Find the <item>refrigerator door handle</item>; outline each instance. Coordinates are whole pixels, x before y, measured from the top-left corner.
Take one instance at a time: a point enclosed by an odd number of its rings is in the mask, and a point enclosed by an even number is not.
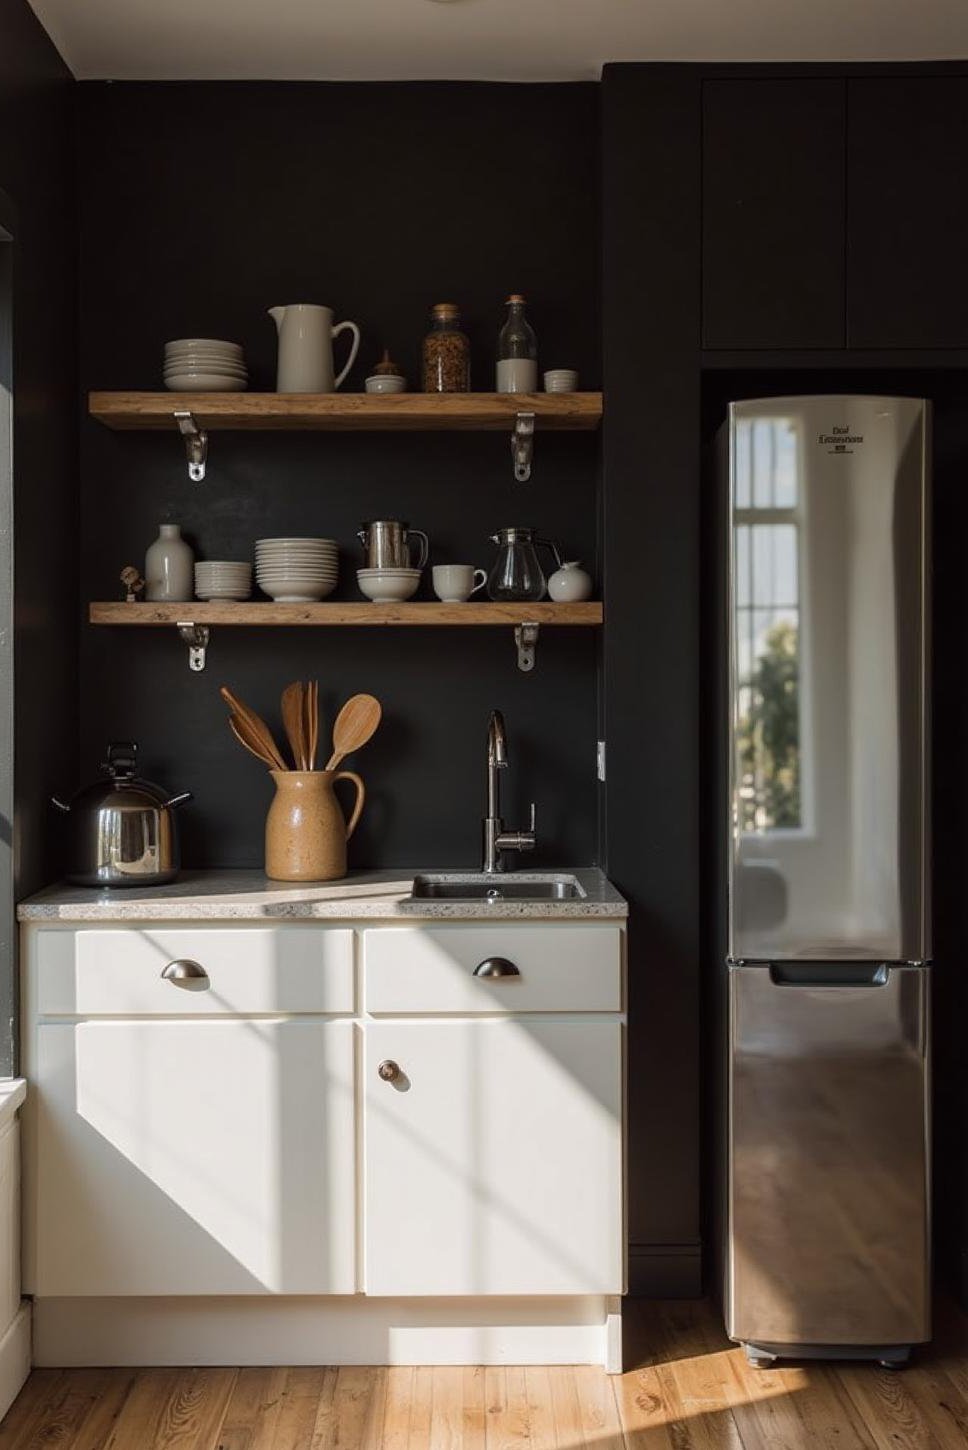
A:
[[[890,979],[891,968],[885,963],[855,963],[839,964],[786,962],[769,964],[770,982],[775,986],[816,987],[840,987],[849,988],[886,986]]]

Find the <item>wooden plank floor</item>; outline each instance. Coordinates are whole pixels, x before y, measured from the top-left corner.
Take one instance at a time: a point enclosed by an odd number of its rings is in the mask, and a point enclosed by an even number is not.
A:
[[[595,1368],[241,1368],[35,1371],[0,1427],[0,1450],[263,1450],[563,1450],[593,1445],[598,1450],[816,1450],[962,1450],[968,1445],[968,1319],[943,1306],[934,1342],[905,1373],[892,1373],[871,1365],[802,1364],[766,1371],[749,1370],[743,1353],[728,1344],[714,1310],[701,1301],[629,1305],[627,1324],[628,1373],[612,1379]]]

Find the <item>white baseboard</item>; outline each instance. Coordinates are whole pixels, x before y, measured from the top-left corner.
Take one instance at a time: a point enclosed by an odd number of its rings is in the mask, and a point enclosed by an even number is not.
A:
[[[24,1301],[0,1342],[0,1419],[5,1415],[28,1377],[31,1366],[31,1311],[29,1302]]]
[[[176,1298],[34,1299],[34,1364],[47,1367],[98,1366],[286,1365],[521,1365],[596,1364],[615,1372],[620,1369],[619,1301],[610,1295],[562,1299],[390,1300],[360,1297],[350,1298]]]

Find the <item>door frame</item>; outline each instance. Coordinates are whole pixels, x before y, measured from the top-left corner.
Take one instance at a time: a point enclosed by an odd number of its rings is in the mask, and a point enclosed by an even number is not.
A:
[[[15,914],[14,725],[14,440],[13,274],[16,227],[15,208],[7,195],[0,189],[0,1079],[14,1076],[17,1064],[17,935]]]

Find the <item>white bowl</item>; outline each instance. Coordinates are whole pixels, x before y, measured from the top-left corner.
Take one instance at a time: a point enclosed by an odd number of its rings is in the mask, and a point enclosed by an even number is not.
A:
[[[241,585],[233,587],[219,588],[196,584],[195,589],[195,597],[200,600],[216,602],[239,602],[247,600],[251,597],[251,586]]]
[[[244,380],[211,374],[192,373],[183,375],[165,376],[165,383],[168,389],[177,392],[232,392],[245,391],[247,384]]]
[[[280,581],[267,584],[260,583],[261,590],[277,602],[313,602],[323,599],[332,593],[335,584],[303,584],[297,581]]]
[[[206,367],[204,368],[177,368],[163,371],[163,379],[166,383],[173,379],[205,377],[215,377],[223,381],[231,382],[248,383],[248,373]]]
[[[214,373],[239,377],[247,377],[247,369],[214,360],[200,360],[192,359],[176,363],[166,364],[163,369],[163,375],[194,373]]]
[[[165,353],[188,350],[215,351],[222,351],[241,354],[243,350],[241,344],[228,340],[208,338],[181,338],[167,341],[164,345]]]
[[[300,571],[291,571],[266,572],[258,571],[256,577],[260,584],[274,584],[279,582],[296,581],[302,584],[318,584],[334,586],[338,577],[336,573],[325,574],[320,572]]]
[[[365,379],[365,389],[368,394],[395,394],[407,391],[406,379],[399,375],[377,374],[369,376]]]
[[[255,541],[256,548],[266,545],[276,546],[281,545],[302,545],[309,544],[336,547],[337,543],[336,539],[310,536],[280,536],[278,537],[260,538]]]
[[[220,347],[212,345],[185,345],[167,345],[163,355],[166,361],[170,361],[190,356],[211,357],[239,363],[243,362],[244,354],[241,348]]]
[[[276,548],[267,544],[263,545],[255,544],[255,558],[336,558],[336,548],[327,548],[325,544],[278,544]]]
[[[418,569],[401,569],[395,570],[373,569],[359,569],[357,573],[358,586],[363,594],[373,602],[401,602],[408,599],[416,592],[422,571]]]

